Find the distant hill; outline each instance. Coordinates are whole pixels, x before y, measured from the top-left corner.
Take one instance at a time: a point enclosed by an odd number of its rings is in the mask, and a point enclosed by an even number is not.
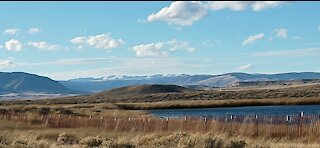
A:
[[[40,76],[38,75],[20,72],[11,72],[13,73],[5,72],[0,72],[0,94],[17,93],[15,94],[24,93],[28,93],[55,94],[78,94],[82,92],[80,91],[76,91],[66,87],[58,82],[51,79],[47,77]]]
[[[155,101],[163,98],[163,96],[173,95],[177,97],[176,95],[183,94],[198,92],[198,90],[196,90],[180,86],[174,85],[169,85],[150,84],[146,84],[142,85],[138,85],[123,87],[113,89],[100,92],[92,94],[69,97],[57,98],[60,102],[62,98],[66,102],[72,101],[80,102],[84,100],[88,102],[93,102],[91,101],[97,102],[101,101],[102,102],[107,102],[122,101],[126,100],[129,102],[134,102],[143,99],[147,98],[146,100],[151,101],[149,100]]]
[[[143,85],[139,85],[116,88],[111,90],[104,91],[97,94],[114,95],[140,95],[151,94],[164,93],[183,92],[187,92],[192,91],[194,90],[190,89],[181,86],[173,85],[167,85],[149,84],[145,84]]]
[[[235,89],[231,87],[221,89],[201,90],[192,90],[177,86],[168,87],[168,85],[144,85],[125,87],[110,90],[88,95],[84,95],[58,98],[45,100],[47,102],[58,103],[72,103],[76,104],[87,103],[105,103],[109,102],[118,103],[125,103],[148,102],[177,101],[190,100],[221,100],[236,99],[234,100],[243,99],[259,99],[298,98],[319,98],[320,94],[320,83],[313,83],[315,84],[304,85],[300,85],[280,87],[265,87],[267,88],[252,87],[248,89]],[[177,92],[171,92],[173,91],[179,91]],[[228,105],[228,103],[223,105]]]
[[[275,86],[279,85],[286,86],[295,85],[312,84],[320,84],[320,79],[304,79],[300,80],[287,80],[269,81],[251,81],[237,82],[231,85],[231,87],[240,87],[261,86]]]
[[[137,85],[146,84],[168,84],[184,86],[191,86],[195,88],[200,88],[202,87],[207,89],[211,88],[222,87],[228,87],[238,82],[244,82],[267,81],[284,81],[291,80],[314,79],[320,79],[320,73],[310,72],[304,72],[298,73],[292,72],[294,73],[269,74],[258,74],[236,73],[230,73],[218,75],[188,75],[184,74],[176,75],[163,75],[141,76],[111,76],[99,78],[86,78],[74,79],[66,81],[60,81],[63,85],[71,89],[92,92],[100,92],[102,91],[120,87]]]

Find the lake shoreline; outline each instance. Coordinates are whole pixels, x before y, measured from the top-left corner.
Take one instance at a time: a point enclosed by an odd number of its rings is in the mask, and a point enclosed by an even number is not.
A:
[[[238,100],[234,99],[222,100],[202,100],[196,101],[198,100],[192,101],[175,101],[155,102],[133,103],[115,103],[115,104],[119,109],[128,110],[155,110],[162,109],[160,110],[171,109],[185,109],[208,108],[216,108],[235,107],[239,107],[262,106],[267,106],[286,105],[284,106],[291,105],[316,105],[320,104],[320,97],[311,97],[309,98],[288,98],[266,99],[242,99]]]
[[[212,118],[229,118],[233,117],[238,119],[242,118],[251,117],[259,117],[259,119],[264,118],[262,119],[271,118],[277,118],[286,119],[286,116],[295,117],[295,119],[301,115],[301,111],[304,115],[317,118],[320,114],[320,105],[294,105],[288,106],[278,105],[276,106],[259,106],[237,107],[214,108],[204,108],[182,109],[171,109],[149,110],[145,110],[149,113],[157,117],[164,118],[178,118],[195,117],[195,118],[199,117],[203,118],[205,117],[209,119]]]

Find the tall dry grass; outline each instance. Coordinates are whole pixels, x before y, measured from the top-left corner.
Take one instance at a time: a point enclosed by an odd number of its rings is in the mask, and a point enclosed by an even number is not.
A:
[[[280,147],[285,148],[299,147],[300,148],[317,148],[320,146],[319,139],[313,141],[308,138],[310,137],[302,137],[298,139],[274,138],[271,139],[257,136],[243,135],[238,135],[227,133],[214,132],[214,130],[205,132],[181,132],[177,131],[157,132],[135,132],[107,131],[100,128],[80,127],[82,128],[58,128],[46,127],[42,125],[28,124],[21,122],[2,120],[0,120],[0,147],[15,147],[50,148],[54,148],[58,147],[63,148],[71,147],[75,148],[82,147],[128,147],[147,148],[151,147],[164,148],[196,148],[211,147],[228,148],[232,147],[239,148],[245,147],[250,148],[266,148],[264,147],[276,148]]]
[[[62,128],[97,128],[109,132],[121,132],[125,133],[130,132],[144,132],[148,133],[163,132],[178,132],[201,133],[216,132],[214,133],[227,134],[232,136],[261,137],[271,139],[275,138],[296,139],[304,137],[308,137],[309,140],[316,140],[318,136],[320,136],[320,115],[307,115],[300,117],[299,115],[290,117],[290,120],[287,120],[286,116],[240,116],[209,118],[195,117],[173,118],[159,118],[151,117],[145,118],[129,117],[93,116],[85,117],[87,116],[65,115],[49,115],[29,114],[9,112],[6,112],[1,114],[0,118],[5,120],[16,121],[22,123],[28,123],[34,125],[42,125],[43,127]]]

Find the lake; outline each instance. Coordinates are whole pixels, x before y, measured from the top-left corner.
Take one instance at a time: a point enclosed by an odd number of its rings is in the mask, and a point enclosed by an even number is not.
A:
[[[236,115],[240,116],[253,115],[257,114],[258,115],[299,115],[302,110],[306,115],[309,114],[316,114],[320,113],[320,105],[296,105],[286,106],[280,105],[278,106],[261,106],[239,107],[234,107],[216,108],[212,108],[190,109],[172,109],[152,110],[148,110],[150,113],[155,115],[159,117],[176,117],[193,116],[214,117],[218,117],[230,115]]]

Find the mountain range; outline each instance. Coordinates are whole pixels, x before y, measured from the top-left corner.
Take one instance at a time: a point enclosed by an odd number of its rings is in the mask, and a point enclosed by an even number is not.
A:
[[[94,92],[98,92],[111,89],[126,86],[146,84],[169,84],[183,86],[191,88],[202,88],[207,87],[211,88],[216,87],[229,87],[236,83],[241,82],[271,81],[288,81],[310,79],[320,79],[320,73],[312,72],[299,72],[301,73],[294,72],[291,73],[269,74],[258,74],[236,73],[229,73],[218,75],[189,75],[185,74],[175,75],[164,75],[140,76],[112,76],[97,78],[85,78],[73,79],[65,81],[61,81],[59,82],[68,88],[81,91]]]
[[[292,73],[270,74],[258,74],[236,73],[230,73],[218,75],[189,75],[185,74],[175,75],[164,75],[140,76],[112,76],[97,78],[85,78],[73,79],[65,81],[56,81],[47,77],[21,72],[0,72],[0,99],[31,98],[41,98],[83,94],[99,92],[120,87],[147,84],[163,84],[183,86],[192,89],[208,89],[220,87],[233,87],[269,85],[277,84],[282,85],[291,83],[294,84],[299,84],[319,82],[320,78],[320,73],[310,72]]]
[[[5,72],[0,72],[0,99],[3,98],[13,98],[18,96],[22,97],[31,96],[42,96],[40,97],[46,96],[47,93],[50,96],[57,96],[51,94],[64,95],[75,94],[79,94],[83,93],[83,92],[71,89],[66,87],[57,81],[50,79],[50,78],[28,73],[18,72],[11,72],[13,73]]]

